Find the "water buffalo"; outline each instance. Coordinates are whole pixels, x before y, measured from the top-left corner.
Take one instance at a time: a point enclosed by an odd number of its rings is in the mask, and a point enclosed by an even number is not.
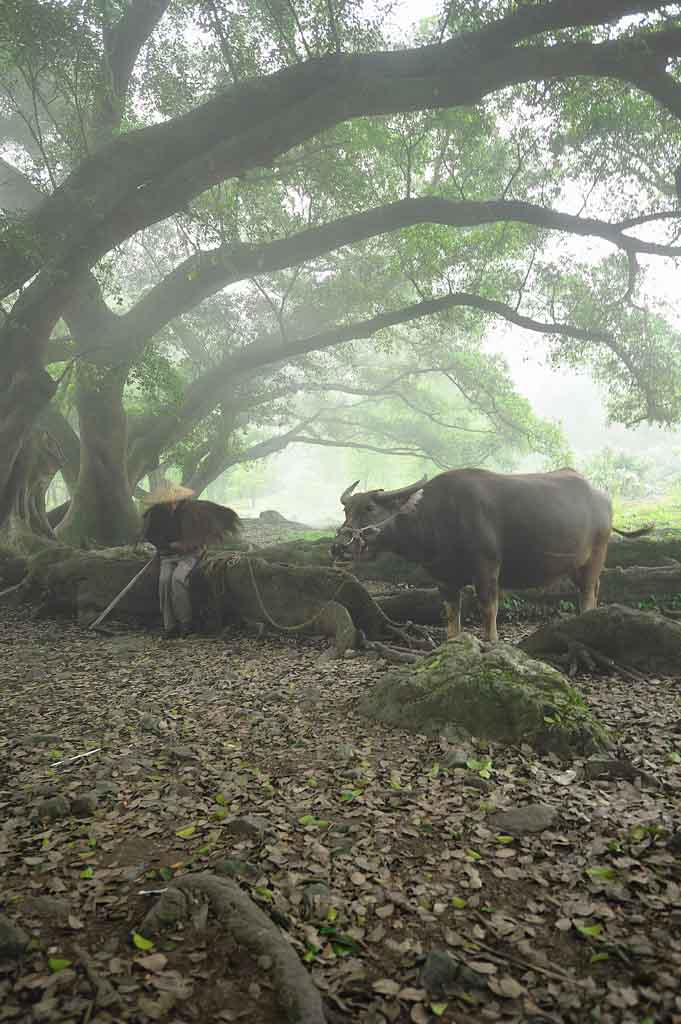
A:
[[[485,639],[496,640],[499,587],[519,589],[546,585],[567,574],[579,589],[580,611],[596,608],[600,577],[612,528],[612,506],[608,496],[595,488],[576,471],[566,468],[551,472],[530,474],[503,474],[480,469],[461,469],[444,472],[427,483],[425,478],[412,485],[391,491],[377,490],[354,494],[358,481],[340,495],[346,517],[331,551],[339,558],[369,559],[386,550],[423,565],[439,583],[447,614],[448,639],[460,633],[461,589],[469,583],[475,586],[483,613]],[[615,529],[615,533],[634,538],[650,531],[650,527],[629,533]]]

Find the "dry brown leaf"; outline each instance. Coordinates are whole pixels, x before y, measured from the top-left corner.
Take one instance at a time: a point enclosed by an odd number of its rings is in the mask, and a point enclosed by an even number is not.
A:
[[[136,957],[134,962],[141,966],[145,970],[158,973],[164,969],[168,961],[167,957],[164,954],[160,953],[153,953],[147,956],[140,957]]]
[[[397,996],[400,990],[400,984],[392,979],[384,978],[376,980],[371,984],[374,991],[380,994],[390,996]]]

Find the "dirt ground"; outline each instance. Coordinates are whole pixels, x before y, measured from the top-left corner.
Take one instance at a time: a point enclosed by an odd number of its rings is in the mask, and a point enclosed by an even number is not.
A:
[[[614,678],[579,678],[576,685],[615,735],[619,768],[600,777],[588,764],[540,758],[531,751],[476,745],[468,750],[383,727],[359,717],[355,708],[363,691],[390,667],[362,657],[339,661],[320,660],[326,641],[234,632],[223,637],[167,642],[155,633],[117,628],[114,637],[102,637],[65,622],[37,621],[0,609],[0,873],[2,912],[32,939],[24,958],[0,960],[0,1021],[139,1022],[281,1022],[267,960],[256,961],[198,909],[192,922],[148,943],[139,931],[144,915],[173,876],[205,870],[230,874],[286,933],[323,995],[329,1022],[486,1021],[681,1022],[681,678],[626,683]],[[535,803],[547,804],[548,826],[539,832],[505,831],[494,811]],[[446,950],[455,973],[442,989],[433,978],[433,951]],[[516,640],[521,629],[507,626],[501,638]]]

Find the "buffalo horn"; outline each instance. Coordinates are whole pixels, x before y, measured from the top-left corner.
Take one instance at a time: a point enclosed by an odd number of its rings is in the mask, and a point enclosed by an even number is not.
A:
[[[344,490],[340,497],[340,502],[345,505],[360,481],[358,480],[352,484]]]
[[[405,497],[405,498],[419,490],[427,481],[428,477],[424,475],[418,482],[401,488],[389,491],[382,490],[380,495],[381,499],[392,499],[400,497]]]

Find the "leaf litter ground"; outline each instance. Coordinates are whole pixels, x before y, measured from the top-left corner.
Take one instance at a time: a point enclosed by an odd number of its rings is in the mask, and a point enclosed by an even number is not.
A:
[[[681,813],[681,679],[649,680],[638,685],[612,678],[580,678],[576,685],[616,736],[618,762],[637,771],[600,773],[587,766],[479,743],[463,750],[363,720],[355,711],[360,696],[389,666],[369,659],[319,660],[326,641],[241,634],[168,643],[151,632],[130,630],[106,639],[62,621],[34,622],[5,610],[0,619],[2,669],[0,843],[3,912],[33,939],[22,960],[0,962],[0,1021],[145,1022],[281,1021],[266,959],[256,962],[197,906],[193,920],[149,944],[137,929],[162,888],[176,875],[208,870],[231,874],[287,934],[324,996],[329,1021],[385,1022],[468,1021],[681,1022],[681,865],[678,830]],[[552,808],[550,827],[539,833],[500,834],[493,812],[537,802]],[[444,991],[426,990],[422,966],[433,950],[446,950],[460,971]],[[504,639],[517,640],[520,628],[508,626]]]

